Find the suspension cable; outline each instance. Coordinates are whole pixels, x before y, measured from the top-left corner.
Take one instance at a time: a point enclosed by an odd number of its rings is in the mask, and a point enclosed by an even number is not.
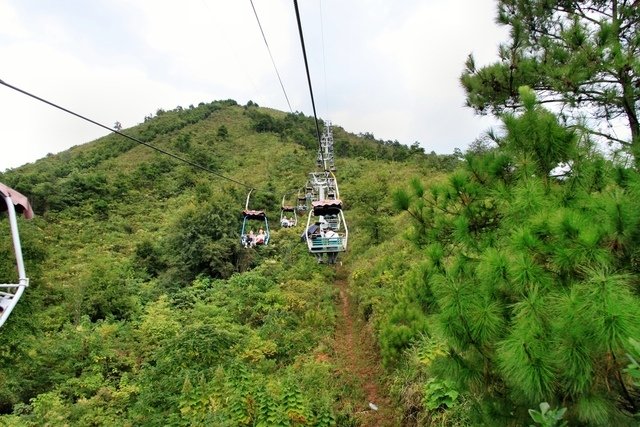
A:
[[[118,130],[114,129],[61,106],[37,96],[24,90],[10,84],[0,79],[0,84],[1,84],[23,94],[68,113],[107,130],[122,136],[135,142],[169,156],[175,159],[212,174],[218,177],[240,185],[246,188],[253,189],[252,186],[218,173],[206,167],[155,146],[145,142],[137,138],[128,135]]]
[[[320,132],[319,123],[317,116],[314,98],[311,80],[307,58],[306,50],[304,40],[302,27],[298,5],[297,0],[293,0],[296,14],[297,22],[301,44],[304,60],[306,71],[307,78],[311,99],[315,123],[319,149],[321,156],[323,167],[323,169],[325,164],[324,155],[322,148],[321,136]]]
[[[293,111],[288,97],[280,75],[275,62],[264,32],[261,23],[254,5],[253,0],[250,0],[251,5],[263,38],[265,44],[267,48],[270,58],[279,81],[290,111],[293,115]]]
[[[321,31],[322,49],[323,63],[324,81],[325,103],[325,111],[328,116],[329,113],[327,84],[326,60],[325,49],[324,27],[323,18],[322,4],[322,0],[319,0],[320,12],[320,23]]]

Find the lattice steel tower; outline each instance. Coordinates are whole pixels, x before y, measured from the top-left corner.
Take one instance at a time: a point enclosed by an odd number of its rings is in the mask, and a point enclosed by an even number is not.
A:
[[[317,161],[317,166],[325,171],[336,171],[334,160],[334,156],[333,137],[332,133],[331,122],[327,122],[325,127],[324,132],[321,138],[321,142],[320,146],[318,150]]]

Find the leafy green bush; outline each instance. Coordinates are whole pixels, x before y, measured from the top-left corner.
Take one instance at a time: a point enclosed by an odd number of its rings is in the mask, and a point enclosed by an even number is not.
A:
[[[454,388],[454,384],[450,381],[445,380],[441,381],[436,378],[430,378],[424,386],[424,391],[423,404],[428,410],[433,411],[442,408],[452,408],[456,403],[460,393]]]
[[[567,425],[566,421],[563,421],[559,424],[558,424],[562,419],[566,411],[566,408],[555,409],[550,409],[550,405],[546,402],[542,402],[540,405],[540,411],[529,409],[529,413],[534,422],[538,425],[545,427],[553,427],[557,426],[562,427]]]

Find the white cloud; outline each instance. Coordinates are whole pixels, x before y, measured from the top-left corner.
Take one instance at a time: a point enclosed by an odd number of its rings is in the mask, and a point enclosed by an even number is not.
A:
[[[89,3],[67,0],[56,4],[14,0],[0,0],[0,56],[3,60],[1,79],[110,126],[118,119],[126,128],[142,121],[144,116],[159,109],[232,98],[243,104],[250,99],[266,107],[289,110],[249,2],[218,0],[153,1],[97,0]],[[487,124],[462,107],[465,95],[457,82],[467,54],[473,51],[481,64],[494,59],[497,44],[505,35],[495,25],[493,0],[469,0],[455,3],[408,0],[401,2],[316,0],[299,3],[318,114],[353,132],[373,132],[378,138],[410,144],[417,140],[438,152],[449,152],[473,140]],[[1,144],[10,144],[11,150],[0,161],[0,171],[93,139],[108,132],[0,86],[0,113],[5,120],[0,130]],[[293,7],[289,0],[253,0],[294,111],[312,112]]]
[[[7,0],[0,0],[0,17],[2,17],[1,21],[2,25],[0,25],[0,37],[22,38],[22,37],[26,36],[27,32],[20,19],[17,12]]]

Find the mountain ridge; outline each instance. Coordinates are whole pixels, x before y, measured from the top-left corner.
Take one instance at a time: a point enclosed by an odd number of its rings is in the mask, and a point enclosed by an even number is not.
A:
[[[34,422],[52,415],[45,407],[55,407],[59,418],[82,425],[84,417],[106,423],[156,424],[160,418],[148,413],[152,408],[170,424],[202,418],[232,424],[266,419],[274,413],[253,409],[243,399],[266,399],[282,420],[300,417],[316,425],[350,419],[349,393],[341,394],[339,385],[321,389],[319,404],[310,399],[319,390],[317,385],[295,389],[292,384],[306,384],[322,371],[322,384],[336,382],[323,362],[313,355],[325,352],[335,319],[330,268],[318,265],[299,242],[300,229],[279,229],[277,221],[282,196],[303,186],[309,172],[315,170],[316,140],[313,118],[252,106],[240,106],[229,100],[159,112],[138,125],[121,131],[256,189],[249,206],[266,210],[272,223],[272,244],[254,251],[239,247],[240,212],[244,206],[248,189],[114,134],[0,174],[0,179],[30,197],[37,215],[33,222],[20,221],[30,286],[0,334],[11,344],[1,354],[4,380],[0,382],[0,412],[6,420]],[[371,213],[389,216],[391,183],[406,181],[413,175],[449,169],[457,160],[452,156],[425,155],[422,149],[376,140],[370,133],[357,137],[334,125],[337,174],[355,251],[372,244],[370,227],[377,227]],[[222,372],[201,364],[202,350],[189,355],[180,353],[187,329],[203,340],[217,330],[204,327],[217,322],[228,326],[230,341],[209,354]],[[201,396],[214,396],[204,389],[214,384],[233,393],[252,390],[236,401],[238,413],[221,403],[195,411],[185,400],[198,389]],[[139,339],[149,322],[168,325],[155,342]],[[247,372],[244,385],[238,384],[231,373],[239,366]],[[190,360],[193,366],[169,367],[160,360]],[[161,371],[182,385],[177,388],[155,377]],[[9,256],[0,267],[2,277],[13,274]],[[106,391],[126,396],[125,402],[103,398]],[[291,407],[287,392],[297,396],[298,406]],[[375,186],[377,192],[372,200],[362,196]],[[295,363],[307,364],[301,372],[290,371]],[[279,317],[287,324],[277,328],[270,324]],[[31,359],[31,366],[14,361]],[[199,377],[204,390],[192,382]],[[113,362],[95,365],[105,357]],[[81,406],[87,401],[96,411]],[[87,351],[99,359],[87,358]]]

